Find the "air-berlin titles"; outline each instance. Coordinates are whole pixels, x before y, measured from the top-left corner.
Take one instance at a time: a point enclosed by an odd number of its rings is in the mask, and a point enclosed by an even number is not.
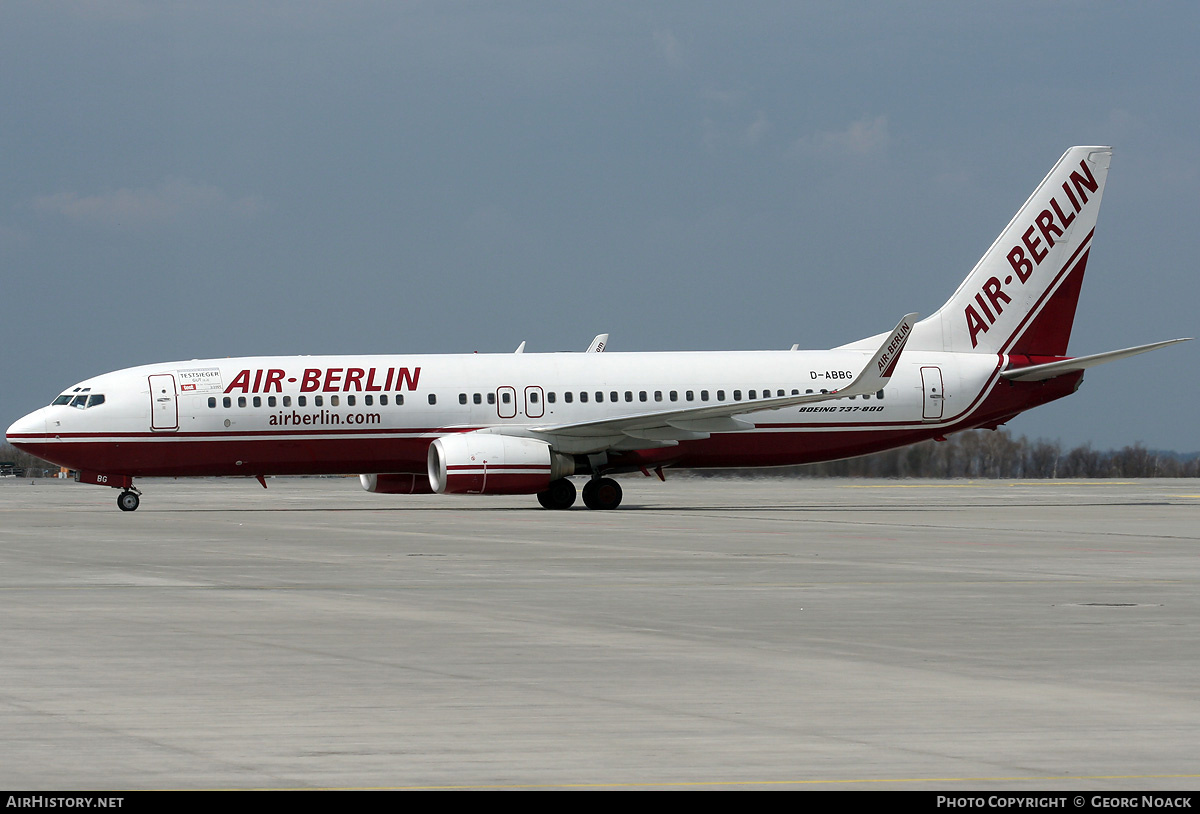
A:
[[[1029,280],[1035,269],[1048,256],[1049,252],[1089,201],[1088,192],[1097,192],[1098,184],[1084,159],[1079,164],[1080,172],[1072,171],[1068,180],[1060,186],[1070,207],[1066,213],[1057,197],[1051,197],[1047,208],[1043,209],[1023,233],[1020,242],[1013,246],[1007,254],[1008,261],[1017,280],[1023,285]],[[1012,284],[1014,275],[1007,275],[1003,283],[994,276],[985,281],[980,292],[973,296],[978,307],[968,304],[964,311],[972,346],[977,347],[979,333],[987,332],[1003,313],[1004,305],[1012,301],[1002,286]]]
[[[300,382],[299,392],[377,392],[406,389],[413,392],[417,389],[421,368],[387,368],[383,370],[375,368],[349,368],[305,369],[300,377],[287,377],[286,371],[281,369],[242,369],[223,392],[259,393],[282,392],[284,383],[293,384]]]
[[[878,371],[881,376],[890,377],[899,358],[898,349],[902,348],[906,341],[911,329],[907,321],[905,321],[890,342],[885,352],[880,358],[878,364]]]

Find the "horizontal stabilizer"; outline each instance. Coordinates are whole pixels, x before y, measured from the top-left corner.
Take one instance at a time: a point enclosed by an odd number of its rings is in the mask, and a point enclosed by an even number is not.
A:
[[[1191,338],[1179,338],[1160,342],[1098,354],[1057,361],[1048,363],[1008,369],[1000,373],[1002,377],[1011,381],[1041,381],[1080,371],[1109,362],[1141,354],[1170,345],[1191,340]]]

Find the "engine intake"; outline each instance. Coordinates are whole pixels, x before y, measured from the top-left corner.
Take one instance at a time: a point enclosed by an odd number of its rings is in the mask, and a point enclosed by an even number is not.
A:
[[[428,455],[429,484],[435,492],[443,494],[533,494],[546,490],[551,482],[572,475],[574,471],[574,458],[551,451],[549,444],[538,440],[494,434],[472,432],[441,437],[431,444]]]

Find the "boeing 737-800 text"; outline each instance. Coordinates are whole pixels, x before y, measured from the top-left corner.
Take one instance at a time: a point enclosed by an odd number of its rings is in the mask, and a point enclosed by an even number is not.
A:
[[[907,314],[893,331],[826,351],[635,353],[603,353],[606,337],[597,337],[588,353],[262,357],[176,362],[135,367],[86,379],[7,429],[7,440],[21,449],[77,471],[77,480],[119,488],[118,506],[130,512],[140,503],[135,477],[361,473],[363,488],[384,493],[536,494],[545,508],[564,509],[576,502],[572,475],[587,475],[583,502],[592,509],[615,509],[623,496],[613,474],[679,468],[791,465],[857,456],[974,428],[995,428],[1021,412],[1075,392],[1086,368],[1184,340],[1179,339],[1083,357],[1065,355],[1111,156],[1110,148],[1080,146],[1067,151],[944,305],[924,321]]]

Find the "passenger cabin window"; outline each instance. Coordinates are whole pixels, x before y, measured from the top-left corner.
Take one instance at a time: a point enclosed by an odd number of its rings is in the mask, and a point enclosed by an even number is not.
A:
[[[466,405],[468,402],[468,398],[466,393],[459,393],[459,403],[462,405]]]
[[[211,408],[215,408],[217,404],[216,397],[210,397],[207,399],[208,407]]]
[[[227,396],[223,398],[223,408],[231,408],[231,397]]]
[[[307,397],[302,395],[297,397],[297,406],[302,407],[307,406]]]
[[[495,397],[495,393],[489,392],[487,395],[487,403],[490,405],[494,405],[496,402]]]
[[[334,395],[330,397],[330,404],[335,407],[339,406],[340,401],[340,397],[338,395]]]
[[[546,393],[548,403],[553,404],[556,402],[556,395],[554,391],[550,391]]]
[[[274,396],[269,396],[267,402],[269,407],[273,408],[277,406],[277,398]]]
[[[437,402],[436,395],[431,393],[428,397],[428,403],[431,405],[436,405]]]
[[[588,402],[588,394],[586,391],[582,391],[579,395],[579,399],[582,404]]]
[[[742,392],[739,390],[733,390],[733,397],[736,402],[742,400]]]
[[[572,403],[574,399],[574,395],[572,391],[564,391],[564,401],[567,403]]]
[[[669,392],[669,400],[672,402],[678,401],[678,392],[673,390]]]
[[[722,402],[726,400],[726,394],[724,390],[717,390],[717,401]]]
[[[351,394],[352,395],[347,395],[347,406],[355,406],[356,402],[356,396]]]
[[[482,403],[482,394],[478,393],[474,393],[472,399],[474,404],[479,405]]]
[[[245,396],[239,396],[238,399],[238,408],[245,408],[247,405],[247,400]]]
[[[260,396],[255,396],[253,399],[253,406],[256,408],[260,408],[262,405],[262,401]]]
[[[323,406],[323,396],[319,395],[314,396],[314,406],[320,407]]]
[[[709,390],[701,390],[700,393],[700,400],[704,402],[709,401],[710,395]]]

